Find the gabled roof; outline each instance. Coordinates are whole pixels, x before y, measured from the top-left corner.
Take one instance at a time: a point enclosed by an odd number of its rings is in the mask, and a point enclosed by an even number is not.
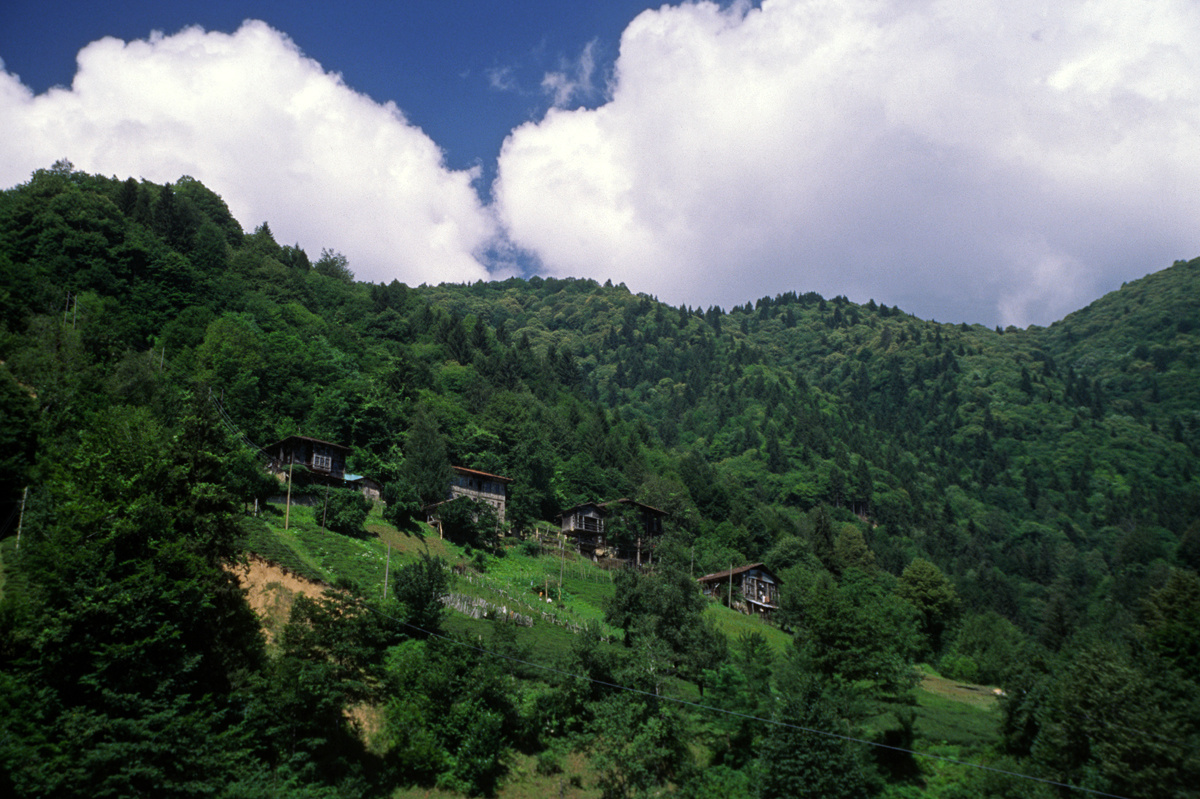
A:
[[[557,516],[562,517],[577,510],[590,507],[603,511],[604,507],[602,503],[594,502],[585,502],[560,511],[559,515]]]
[[[296,441],[313,443],[349,452],[353,448],[342,445],[309,437],[297,435],[292,435],[265,448],[269,450],[282,446],[290,441]]]
[[[563,510],[557,515],[561,517],[583,508],[593,507],[605,514],[610,513],[615,505],[631,505],[652,513],[664,516],[668,515],[667,512],[639,502],[626,498],[622,498],[603,502],[585,502]]]
[[[459,466],[450,467],[458,474],[481,477],[506,483],[513,483],[513,478],[497,475],[482,471]]]
[[[739,567],[732,569],[710,574],[697,578],[699,582],[714,582],[727,579],[733,576],[747,572],[754,569],[759,569],[765,572],[770,577],[773,582],[777,581],[773,573],[765,567],[763,563],[759,562]]]
[[[667,515],[667,512],[649,505],[626,498],[620,498],[620,499],[608,501],[601,505],[607,509],[610,506],[620,504],[633,505],[641,509],[665,516]]]

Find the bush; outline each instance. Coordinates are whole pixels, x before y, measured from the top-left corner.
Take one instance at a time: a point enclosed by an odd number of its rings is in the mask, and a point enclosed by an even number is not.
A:
[[[547,749],[538,754],[536,762],[536,770],[539,775],[548,776],[561,773],[562,769],[558,753],[552,749]]]
[[[404,529],[410,526],[414,520],[420,517],[422,506],[415,488],[409,483],[405,481],[388,482],[384,487],[382,493],[382,498],[386,504],[382,514],[383,518],[398,529]]]
[[[495,510],[490,504],[467,497],[460,497],[440,505],[438,513],[445,537],[455,541],[478,547],[494,548],[498,541],[499,525]]]
[[[448,592],[449,580],[444,561],[423,554],[419,560],[412,562],[397,570],[393,583],[393,598],[407,606],[408,622],[424,632],[439,634],[445,610],[440,598]]]
[[[329,490],[327,502],[321,512],[325,528],[342,534],[360,537],[365,535],[365,522],[371,508],[371,503],[359,492],[348,489]]]
[[[975,683],[979,677],[979,668],[974,659],[968,655],[949,653],[941,659],[939,666],[941,673],[952,679]]]

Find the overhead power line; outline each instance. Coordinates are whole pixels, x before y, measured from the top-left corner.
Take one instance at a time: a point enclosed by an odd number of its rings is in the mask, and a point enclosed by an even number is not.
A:
[[[208,397],[213,406],[232,435],[237,439],[245,446],[258,453],[264,458],[269,459],[270,456],[260,447],[248,438],[236,425],[229,414],[217,398],[214,392],[210,386]]]

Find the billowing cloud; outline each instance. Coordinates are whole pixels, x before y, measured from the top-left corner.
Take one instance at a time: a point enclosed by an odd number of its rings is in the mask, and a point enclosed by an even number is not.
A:
[[[285,35],[260,22],[248,22],[232,35],[194,29],[127,43],[108,37],[81,50],[73,85],[34,96],[14,75],[0,71],[0,182],[8,187],[26,180],[33,171],[66,156],[82,171],[170,182],[190,174],[222,195],[239,221],[250,228],[267,219],[280,243],[300,242],[314,256],[325,246],[344,252],[359,279],[409,282],[469,281],[489,277],[479,258],[495,239],[495,224],[472,183],[475,173],[446,169],[440,149],[392,104],[381,105],[347,87],[343,81],[303,55]]]
[[[1200,7],[1186,0],[1101,0],[1055,4],[1017,0],[845,0],[764,0],[761,7],[690,4],[644,12],[624,30],[609,101],[594,109],[551,108],[541,120],[518,127],[504,143],[493,188],[497,212],[513,243],[535,254],[548,274],[608,277],[671,302],[723,306],[790,289],[877,299],[926,317],[1008,324],[1047,323],[1126,280],[1200,253],[1200,116]]]

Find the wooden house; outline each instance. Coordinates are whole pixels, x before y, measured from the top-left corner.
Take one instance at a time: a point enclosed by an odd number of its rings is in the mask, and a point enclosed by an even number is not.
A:
[[[757,615],[769,620],[773,611],[778,610],[778,579],[761,563],[756,563],[710,574],[698,578],[705,595],[727,603],[734,609],[749,615]]]
[[[346,460],[351,448],[337,444],[303,436],[291,436],[267,447],[265,451],[269,458],[268,470],[283,480],[290,471],[294,481],[339,486],[344,484]]]
[[[574,538],[579,552],[596,560],[611,558],[634,560],[639,566],[652,559],[653,544],[662,533],[666,512],[626,498],[601,503],[589,502],[562,511],[559,516],[563,534]],[[620,541],[614,534],[611,521],[619,515],[634,529],[622,529]]]

